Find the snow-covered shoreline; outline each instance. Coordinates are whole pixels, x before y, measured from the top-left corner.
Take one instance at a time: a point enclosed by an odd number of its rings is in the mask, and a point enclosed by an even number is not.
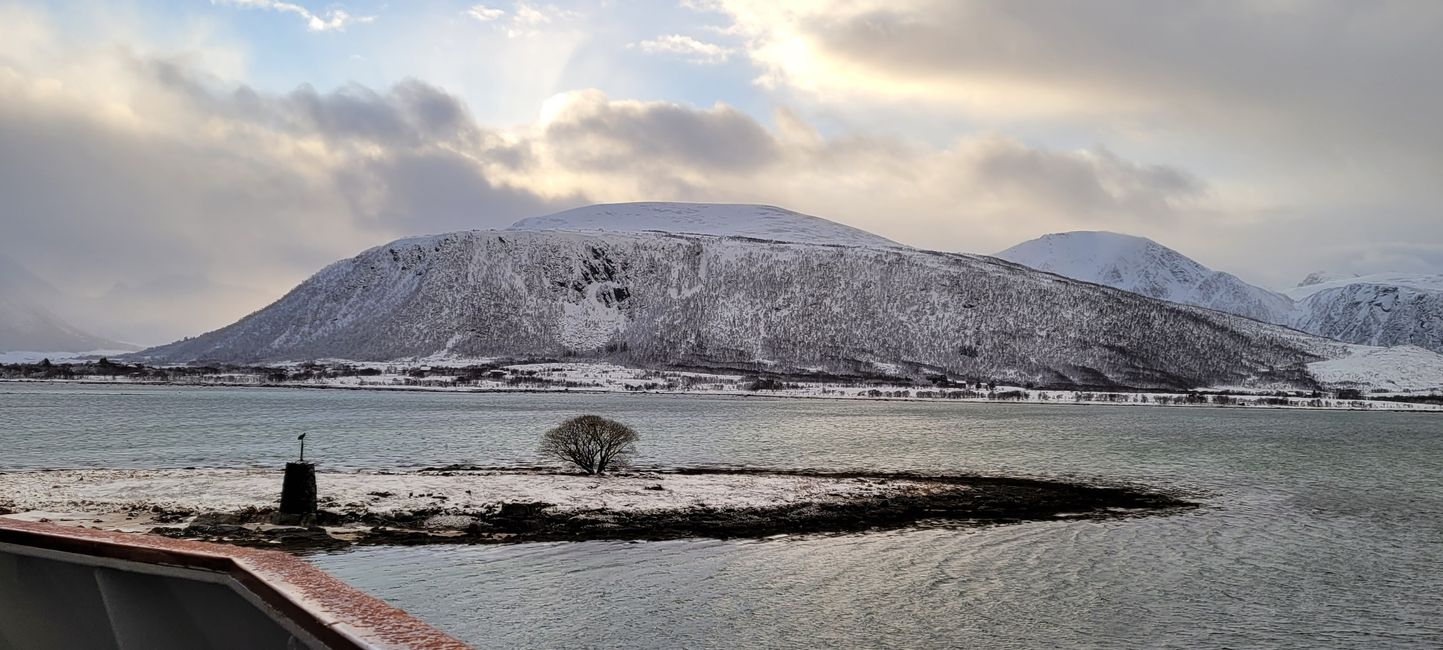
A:
[[[601,477],[547,471],[497,469],[475,470],[320,472],[317,479],[322,508],[341,512],[387,514],[438,508],[472,511],[494,510],[505,503],[546,502],[560,512],[611,510],[645,512],[703,507],[720,508],[752,508],[922,492],[934,486],[922,482],[788,474],[627,472]],[[279,496],[282,472],[268,469],[73,469],[65,470],[34,470],[0,473],[0,507],[22,512],[73,513],[78,517],[119,511],[146,510],[221,512],[274,506]]]
[[[744,376],[682,371],[662,371],[591,362],[513,364],[505,366],[506,378],[480,378],[459,383],[455,374],[427,374],[420,378],[412,376],[414,370],[437,368],[440,373],[457,370],[440,362],[337,362],[380,371],[374,375],[271,381],[260,375],[230,374],[194,376],[178,381],[156,381],[123,376],[70,379],[0,379],[0,383],[9,382],[112,385],[117,384],[259,388],[291,388],[469,393],[547,393],[688,395],[744,398],[835,399],[893,401],[1132,406],[1427,412],[1443,412],[1443,405],[1370,399],[1341,399],[1334,397],[1281,396],[1256,389],[1223,387],[1189,393],[1053,390],[997,385],[985,388],[979,386],[929,387],[875,383],[842,384],[810,381],[785,382],[763,389],[750,389]]]
[[[319,473],[320,511],[305,518],[276,514],[282,473],[258,469],[87,470],[30,470],[0,474],[0,516],[28,521],[300,550],[366,544],[502,543],[604,539],[730,538],[893,529],[926,524],[968,525],[1062,518],[1112,518],[1186,509],[1197,505],[1170,494],[1127,486],[1099,486],[1022,478],[856,474],[816,474],[735,470],[637,471],[599,477],[521,469],[439,469],[399,472]]]

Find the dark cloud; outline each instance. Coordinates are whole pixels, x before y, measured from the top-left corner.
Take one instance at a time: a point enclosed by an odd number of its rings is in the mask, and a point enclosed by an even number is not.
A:
[[[1359,3],[1351,0],[1170,2],[1139,0],[1058,1],[906,0],[816,6],[816,10],[783,11],[753,0],[720,0],[753,39],[753,58],[790,84],[854,93],[902,93],[910,103],[920,94],[947,106],[962,105],[997,117],[1035,115],[1055,123],[1071,119],[1094,125],[1133,125],[1140,122],[1205,131],[1212,138],[1228,133],[1231,147],[1297,159],[1328,155],[1343,161],[1364,156],[1392,163],[1390,172],[1429,184],[1443,169],[1443,132],[1435,124],[1443,109],[1443,4],[1405,0]],[[800,61],[784,43],[804,38],[808,60]],[[834,68],[849,71],[830,79],[815,70]]]
[[[1086,152],[1065,152],[1029,148],[1013,141],[993,137],[977,147],[974,158],[966,161],[975,177],[974,191],[1001,196],[1017,203],[1044,204],[1057,216],[1110,220],[1145,218],[1166,219],[1174,216],[1174,202],[1194,199],[1204,193],[1201,182],[1184,172],[1165,165],[1140,165],[1123,160],[1101,146]]]
[[[138,58],[123,49],[116,52],[137,75],[161,91],[183,98],[201,113],[298,134],[324,137],[338,142],[359,141],[396,146],[418,147],[441,143],[471,145],[484,143],[489,133],[478,126],[464,103],[458,97],[415,78],[405,78],[382,92],[354,82],[328,92],[319,92],[308,83],[280,96],[264,94],[244,85],[230,86],[193,67],[184,58]]]
[[[719,105],[710,109],[700,109],[663,102],[612,102],[598,92],[571,93],[565,107],[545,126],[545,137],[560,159],[570,166],[588,169],[609,169],[617,166],[666,168],[681,164],[688,168],[709,171],[754,171],[775,161],[780,153],[772,135],[752,118],[731,107]]]
[[[279,296],[286,288],[330,262],[400,235],[497,226],[581,202],[573,196],[554,200],[494,180],[495,171],[526,163],[526,154],[477,126],[459,99],[413,79],[381,92],[354,85],[324,94],[305,87],[283,95],[266,95],[244,87],[225,87],[173,61],[147,60],[123,54],[121,67],[132,72],[122,120],[84,99],[25,93],[24,86],[0,85],[0,191],[7,205],[0,250],[74,294],[94,298],[77,301],[72,312],[106,320],[93,328],[119,339],[156,343],[223,325]]]
[[[527,216],[546,214],[562,205],[578,205],[586,202],[578,195],[555,200],[545,200],[526,190],[497,186],[480,179],[475,163],[457,154],[442,150],[401,154],[370,160],[345,174],[339,189],[347,195],[364,196],[369,188],[379,189],[380,200],[371,205],[357,205],[355,211],[371,221],[419,232],[444,232],[482,228],[502,227]]]

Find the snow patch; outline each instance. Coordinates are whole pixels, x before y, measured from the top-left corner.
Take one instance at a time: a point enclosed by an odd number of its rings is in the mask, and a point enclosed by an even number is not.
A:
[[[1443,388],[1443,356],[1417,346],[1399,346],[1384,348],[1361,346],[1350,346],[1349,355],[1340,358],[1308,364],[1310,372],[1323,384],[1338,386],[1356,386],[1402,392],[1438,391]]]

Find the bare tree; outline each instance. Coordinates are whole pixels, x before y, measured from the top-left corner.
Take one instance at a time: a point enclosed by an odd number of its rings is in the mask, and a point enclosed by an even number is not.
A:
[[[619,422],[594,415],[581,415],[567,420],[543,434],[540,451],[545,456],[573,464],[587,474],[600,475],[610,468],[624,465],[635,450],[635,443],[638,437],[634,430]]]

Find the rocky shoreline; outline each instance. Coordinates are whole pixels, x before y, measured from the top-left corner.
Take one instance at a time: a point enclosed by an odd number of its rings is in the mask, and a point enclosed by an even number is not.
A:
[[[449,467],[398,473],[321,474],[323,505],[317,514],[302,518],[277,514],[273,501],[255,498],[259,483],[274,477],[264,470],[59,470],[0,474],[0,516],[301,552],[359,545],[478,544],[558,541],[762,538],[784,535],[849,533],[923,526],[973,526],[1071,518],[1103,519],[1178,512],[1198,506],[1185,496],[1133,486],[1101,485],[1023,478],[872,473],[783,472],[751,470],[678,470],[624,473],[600,479],[545,471]],[[173,498],[154,498],[173,489],[184,489]]]

